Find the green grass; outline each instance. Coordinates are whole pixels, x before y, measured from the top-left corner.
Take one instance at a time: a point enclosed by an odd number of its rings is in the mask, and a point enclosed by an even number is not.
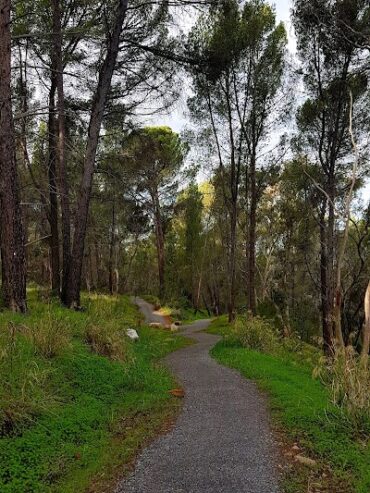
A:
[[[210,317],[207,311],[205,310],[199,310],[195,312],[195,310],[191,308],[182,308],[180,311],[180,315],[179,319],[182,321],[183,325],[185,325],[198,320],[209,319]]]
[[[209,333],[210,334],[226,336],[230,334],[231,328],[231,327],[228,321],[228,316],[226,315],[221,315],[213,320],[205,332]]]
[[[0,412],[12,400],[27,404],[17,418],[13,429],[2,433],[0,440],[0,493],[59,493],[91,491],[103,491],[111,478],[123,471],[123,465],[129,462],[143,443],[158,432],[175,413],[179,403],[168,392],[175,384],[169,372],[157,363],[158,359],[186,344],[185,340],[165,332],[139,326],[139,317],[136,309],[126,297],[111,298],[104,296],[84,298],[83,303],[87,308],[86,312],[74,312],[63,308],[54,302],[47,304],[37,300],[37,292],[32,292],[29,315],[23,316],[4,312],[0,314],[0,330],[6,333],[8,321],[38,329],[46,321],[59,324],[60,329],[69,333],[69,341],[56,357],[48,358],[39,355],[30,341],[19,331],[12,340],[12,358],[3,358],[0,367],[0,377],[8,383],[0,391]],[[134,344],[126,341],[127,358],[123,361],[115,361],[94,353],[84,340],[84,331],[88,323],[113,326],[118,330],[130,326],[138,329],[140,340]],[[28,397],[19,393],[17,382],[33,371],[36,376],[23,391],[30,393]]]
[[[349,489],[339,490],[349,492],[352,486],[355,493],[368,493],[370,489],[370,444],[353,435],[351,427],[344,414],[330,403],[329,391],[319,381],[312,379],[310,367],[301,365],[295,360],[289,362],[289,354],[276,356],[265,354],[238,346],[226,338],[215,346],[212,351],[213,357],[223,364],[238,370],[247,378],[256,381],[261,388],[269,393],[272,416],[283,428],[291,439],[299,442],[309,456],[316,458],[320,463],[329,465],[334,477],[338,480],[338,484],[350,484]],[[224,334],[231,330],[220,320],[212,323],[211,330],[214,334],[220,328]],[[294,483],[300,480],[292,475],[287,485],[287,491],[301,493],[301,485],[294,487]]]

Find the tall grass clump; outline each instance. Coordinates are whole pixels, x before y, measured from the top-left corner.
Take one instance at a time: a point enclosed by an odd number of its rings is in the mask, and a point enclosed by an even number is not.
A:
[[[34,348],[36,354],[45,358],[50,359],[61,355],[65,349],[69,348],[70,342],[70,333],[69,328],[63,325],[62,321],[54,318],[49,310],[46,317],[30,327],[22,326],[26,337],[30,339]]]
[[[104,326],[96,324],[89,324],[85,330],[85,342],[91,347],[92,351],[99,355],[107,357],[113,360],[124,362],[129,362],[132,356],[132,353],[129,341],[125,334],[125,329],[118,330],[113,326]]]
[[[370,371],[361,361],[360,357],[351,345],[337,350],[332,358],[321,358],[320,363],[314,370],[314,376],[319,377],[330,390],[330,393],[333,404],[343,410],[347,418],[355,431],[360,434],[364,434],[370,437]]]
[[[116,298],[106,298],[101,296],[95,303],[84,331],[84,340],[96,354],[107,357],[113,360],[128,363],[132,362],[133,352],[131,343],[126,334],[127,328],[136,326],[138,322],[135,316],[131,319],[126,312],[126,305],[122,305]]]
[[[48,391],[48,383],[49,371],[47,367],[43,367],[34,357],[34,348],[24,333],[24,329],[10,322],[0,330],[0,376],[1,380],[0,393],[0,436],[15,433],[21,425],[31,422],[51,404],[52,398]]]

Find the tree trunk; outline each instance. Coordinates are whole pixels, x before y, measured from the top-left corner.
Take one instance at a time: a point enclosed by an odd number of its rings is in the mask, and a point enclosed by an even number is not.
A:
[[[165,293],[165,269],[164,234],[163,229],[162,218],[157,189],[152,194],[153,205],[156,234],[156,244],[157,250],[158,268],[159,290],[159,298],[163,300]]]
[[[114,279],[113,264],[113,260],[115,244],[115,204],[113,201],[112,207],[112,211],[111,234],[110,242],[109,255],[109,260],[108,264],[109,276],[109,292],[112,296],[114,293]]]
[[[257,200],[256,175],[256,157],[254,151],[251,156],[249,177],[250,181],[250,205],[249,226],[248,249],[248,301],[247,305],[252,314],[256,316],[256,288],[255,284],[256,272],[256,222]]]
[[[26,269],[25,238],[19,194],[19,186],[16,163],[15,141],[11,99],[11,63],[10,0],[0,0],[0,177],[1,238],[2,278],[2,296],[4,305],[14,311],[26,312],[27,308],[26,299]]]
[[[68,286],[69,271],[71,262],[71,221],[68,184],[65,153],[65,142],[66,138],[65,125],[65,113],[64,90],[63,72],[64,68],[63,64],[62,41],[60,0],[52,0],[53,24],[52,68],[56,72],[51,76],[56,78],[57,94],[58,131],[57,148],[57,160],[59,171],[61,208],[62,216],[62,234],[63,268],[61,294],[61,302],[66,303],[66,293]]]
[[[333,339],[331,319],[331,313],[329,301],[328,276],[327,240],[327,235],[325,218],[326,210],[326,200],[322,203],[319,220],[320,222],[320,283],[321,295],[321,308],[322,322],[323,344],[324,353],[331,356],[333,349]]]
[[[229,322],[234,322],[236,315],[235,310],[236,288],[236,252],[237,230],[237,203],[235,199],[233,199],[231,207],[230,236],[230,251],[229,270],[230,268],[229,276],[230,282],[229,291],[228,314],[228,318]]]
[[[343,346],[342,334],[340,332],[340,338],[337,339],[335,318],[336,312],[336,308],[339,309],[339,318],[340,316],[341,306],[342,302],[341,297],[341,292],[335,290],[335,271],[334,267],[335,255],[335,213],[334,202],[335,198],[334,185],[334,176],[329,175],[328,194],[329,198],[328,203],[327,242],[327,300],[329,313],[328,320],[331,327],[331,332],[333,340],[332,342]]]
[[[50,227],[50,241],[49,239],[50,251],[51,283],[53,293],[59,296],[60,290],[60,266],[59,243],[58,212],[57,189],[56,156],[56,130],[55,106],[56,78],[52,73],[51,86],[49,94],[48,138],[48,168],[49,196],[50,204],[48,216]]]
[[[80,293],[83,256],[90,199],[94,172],[96,154],[104,111],[118,54],[119,48],[120,36],[128,5],[128,0],[119,0],[114,20],[114,27],[110,35],[106,54],[104,62],[100,70],[98,84],[93,103],[88,132],[88,137],[83,175],[80,186],[79,194],[76,206],[75,229],[73,243],[71,267],[68,278],[68,288],[65,294],[65,304],[71,307],[80,305]]]
[[[364,304],[365,318],[363,327],[362,340],[361,363],[364,367],[366,369],[368,365],[369,361],[370,337],[370,283],[369,281],[365,295]]]

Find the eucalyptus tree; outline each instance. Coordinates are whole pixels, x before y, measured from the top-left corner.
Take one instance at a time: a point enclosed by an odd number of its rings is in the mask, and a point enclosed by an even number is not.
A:
[[[340,311],[342,304],[342,290],[334,284],[340,267],[336,257],[337,246],[336,231],[337,211],[342,209],[346,186],[343,182],[343,177],[348,175],[353,159],[353,147],[349,130],[349,124],[351,113],[356,123],[356,137],[360,137],[361,129],[366,124],[361,107],[366,103],[366,77],[357,71],[361,60],[361,50],[348,38],[339,34],[343,25],[356,30],[364,6],[359,2],[316,0],[312,2],[297,0],[294,4],[293,18],[298,41],[298,50],[301,58],[305,85],[309,96],[299,110],[297,118],[303,148],[319,169],[319,179],[316,184],[322,193],[319,214],[321,254],[320,263],[321,275],[322,325],[325,351],[330,352],[336,342],[343,345],[343,336],[335,312]],[[327,29],[334,25],[337,29]]]
[[[242,176],[245,172],[247,200],[248,228],[248,244],[247,248],[248,264],[247,276],[248,306],[252,313],[256,311],[255,277],[256,219],[257,199],[256,174],[258,150],[262,142],[269,134],[272,113],[277,104],[276,98],[281,84],[284,67],[286,36],[283,24],[276,25],[275,14],[271,6],[259,0],[254,0],[241,4],[235,0],[225,0],[200,18],[189,37],[188,50],[191,57],[199,60],[198,65],[192,69],[195,96],[188,103],[196,121],[207,122],[210,128],[219,168],[224,177],[223,184],[225,202],[229,215],[229,234],[228,247],[229,269],[229,317],[231,321],[235,316],[235,295],[238,206]]]

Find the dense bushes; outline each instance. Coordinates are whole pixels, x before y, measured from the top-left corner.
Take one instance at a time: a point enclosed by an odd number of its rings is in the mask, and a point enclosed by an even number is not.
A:
[[[236,320],[233,331],[233,335],[238,343],[244,347],[246,347],[268,353],[276,350],[279,342],[277,333],[266,319],[259,317],[252,317],[248,316],[246,317],[241,317]]]

